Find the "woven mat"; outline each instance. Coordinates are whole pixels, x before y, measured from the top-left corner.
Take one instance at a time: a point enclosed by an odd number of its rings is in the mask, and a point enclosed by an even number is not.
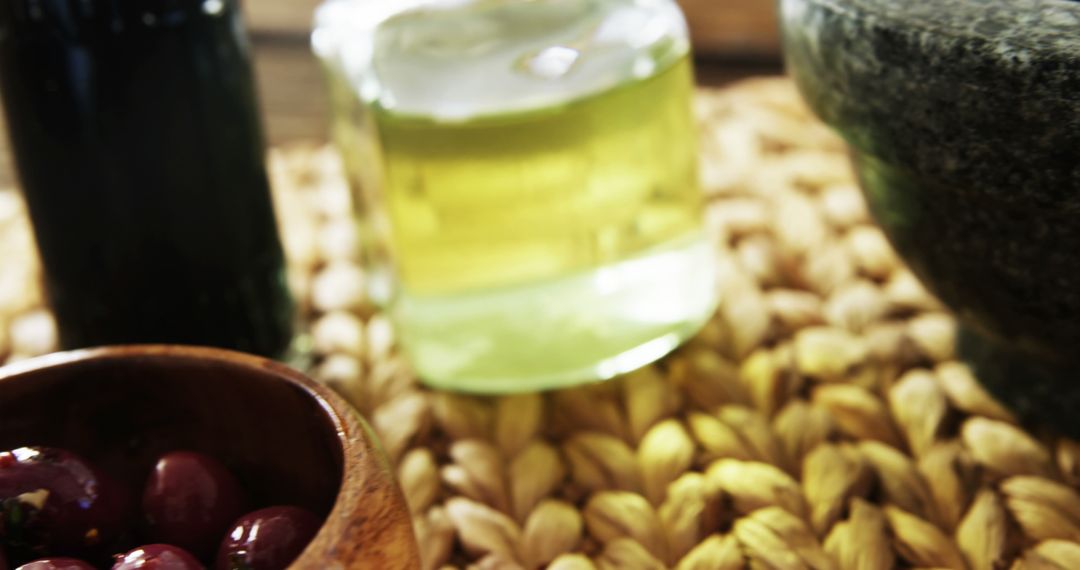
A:
[[[689,569],[764,568],[1080,568],[1080,443],[1030,435],[980,387],[965,366],[953,361],[955,322],[903,266],[868,216],[838,140],[810,116],[787,81],[764,78],[698,97],[710,226],[721,244],[722,308],[700,335],[661,362],[616,381],[579,389],[501,398],[468,397],[422,389],[395,348],[392,325],[365,298],[363,271],[357,267],[349,197],[335,153],[320,146],[273,151],[272,166],[293,288],[302,304],[317,361],[312,374],[343,393],[373,423],[395,465],[411,508],[426,568]],[[21,202],[7,191],[0,198],[0,325],[0,353],[13,360],[53,350],[55,327],[41,304],[38,269]]]

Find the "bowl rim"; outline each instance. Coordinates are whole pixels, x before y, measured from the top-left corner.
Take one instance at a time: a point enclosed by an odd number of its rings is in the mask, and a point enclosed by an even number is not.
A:
[[[334,391],[284,363],[263,357],[227,349],[188,345],[156,344],[125,344],[60,351],[19,361],[0,367],[0,383],[40,371],[76,365],[84,362],[146,358],[209,361],[258,371],[269,381],[283,381],[297,387],[317,403],[334,429],[341,458],[340,482],[335,493],[333,505],[316,534],[298,557],[290,564],[289,569],[326,568],[331,566],[325,560],[341,551],[339,543],[354,539],[362,533],[353,517],[364,508],[356,508],[365,495],[350,492],[362,489],[387,495],[394,508],[378,510],[377,514],[388,518],[381,527],[367,533],[393,535],[412,542],[391,551],[391,560],[383,559],[385,549],[362,549],[350,544],[344,550],[350,557],[347,563],[333,566],[337,568],[362,568],[377,567],[412,568],[420,566],[410,514],[392,469],[377,437],[356,410]],[[407,525],[407,537],[402,536],[402,517]],[[373,517],[364,517],[360,522],[370,524]]]
[[[174,358],[180,360],[192,360],[211,361],[257,370],[301,388],[307,397],[313,398],[333,426],[342,457],[342,481],[335,495],[335,505],[344,485],[348,458],[344,452],[350,444],[349,435],[358,431],[363,432],[361,437],[371,437],[355,421],[356,411],[328,387],[319,383],[297,370],[285,364],[268,358],[233,350],[211,347],[188,345],[154,344],[125,344],[75,349],[55,352],[18,361],[0,367],[0,382],[44,370],[74,365],[84,362],[145,357]]]

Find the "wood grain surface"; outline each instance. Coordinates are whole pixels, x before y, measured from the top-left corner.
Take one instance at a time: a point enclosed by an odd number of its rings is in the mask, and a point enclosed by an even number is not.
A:
[[[772,0],[679,0],[689,21],[696,48],[700,53],[731,56],[736,54],[763,55],[776,55],[779,51],[775,4]],[[248,2],[246,8],[251,28],[257,32],[289,35],[306,34],[310,28],[313,10],[319,4],[319,0],[260,0]]]
[[[778,58],[780,51],[779,33],[774,0],[679,0],[687,16],[696,51],[704,56],[732,58],[741,57]]]
[[[325,140],[327,125],[327,100],[319,67],[310,52],[308,39],[313,11],[319,0],[248,0],[245,7],[255,48],[256,68],[260,86],[260,97],[265,119],[268,144],[284,145],[294,141]],[[689,19],[698,58],[698,80],[703,84],[720,85],[749,76],[778,73],[780,69],[774,3],[770,0],[680,0]],[[15,178],[5,133],[0,138],[0,186],[12,184]],[[3,120],[0,116],[0,132],[4,132]]]

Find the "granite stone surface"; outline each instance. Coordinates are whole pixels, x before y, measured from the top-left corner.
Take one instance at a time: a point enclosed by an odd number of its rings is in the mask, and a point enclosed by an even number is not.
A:
[[[1080,167],[1080,3],[1069,0],[780,0],[786,55],[790,69],[821,118],[838,128],[855,148],[947,183],[977,183],[985,192],[1000,194],[1003,201],[1034,200],[1080,212]]]
[[[856,170],[873,213],[903,257],[930,288],[958,314],[967,330],[962,345],[979,369],[999,371],[989,385],[1021,409],[1032,410],[1049,403],[1042,396],[1069,391],[1068,405],[1080,403],[1080,266],[1080,1],[1062,0],[779,0],[786,61],[789,71],[812,108],[848,141]],[[1026,362],[1040,371],[1028,391],[1012,383]]]

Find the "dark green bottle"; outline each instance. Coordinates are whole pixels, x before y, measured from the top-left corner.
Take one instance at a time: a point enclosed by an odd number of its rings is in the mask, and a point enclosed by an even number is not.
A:
[[[0,0],[0,88],[19,177],[29,208],[46,275],[48,296],[57,317],[64,348],[109,344],[159,342],[218,346],[280,357],[291,341],[293,314],[264,161],[264,149],[249,51],[237,0]]]

